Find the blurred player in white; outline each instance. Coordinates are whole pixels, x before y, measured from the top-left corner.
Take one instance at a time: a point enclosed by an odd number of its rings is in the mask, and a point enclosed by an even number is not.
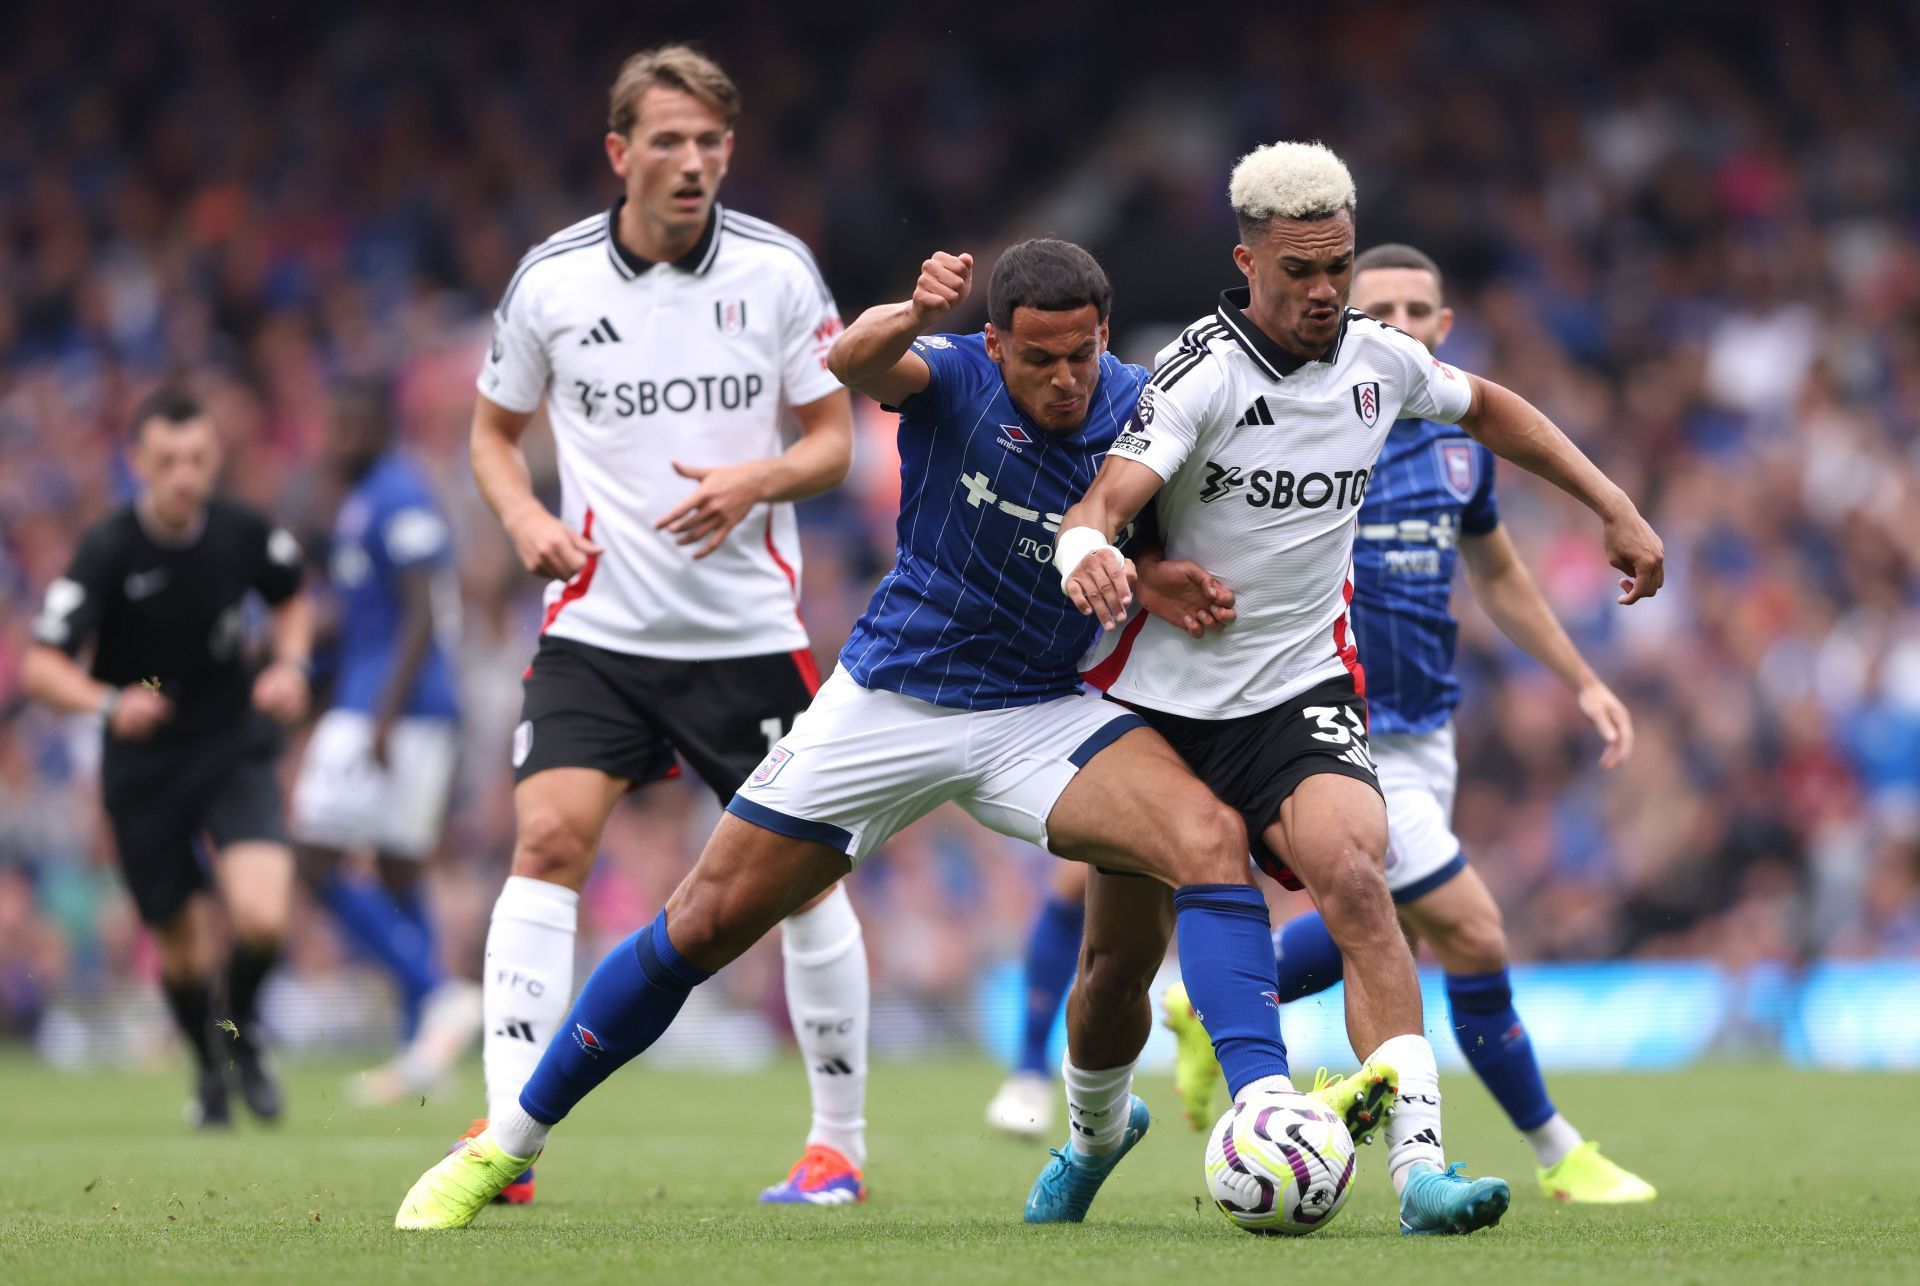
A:
[[[449,529],[427,479],[391,442],[390,391],[381,384],[360,380],[336,391],[327,462],[344,494],[334,520],[329,561],[336,667],[332,704],[313,729],[294,794],[291,826],[303,875],[351,944],[393,976],[400,998],[406,1046],[394,1060],[355,1079],[352,1091],[365,1102],[390,1103],[433,1089],[481,1028],[479,984],[446,974],[421,878],[427,861],[439,846],[459,750],[459,704],[449,642],[458,632],[458,594]],[[373,855],[378,882],[343,868],[348,851]]]
[[[824,363],[841,318],[809,251],[788,232],[718,205],[741,100],[725,71],[690,48],[669,45],[629,57],[611,89],[606,155],[625,192],[612,208],[564,229],[526,254],[500,300],[471,433],[472,470],[528,570],[551,579],[539,648],[526,674],[523,716],[513,740],[517,834],[511,874],[492,914],[485,970],[485,1066],[492,1114],[513,1105],[572,1002],[576,908],[611,807],[627,789],[674,774],[676,751],[725,803],[809,703],[819,679],[797,607],[800,551],[792,502],[838,485],[851,466],[851,401]],[[862,933],[844,889],[836,885],[789,918],[782,929],[789,1008],[812,1086],[814,1114],[803,1158],[761,1199],[820,1205],[862,1200],[868,982]],[[519,440],[543,403],[558,446],[563,511],[556,517],[536,500]],[[531,1200],[531,1170],[501,1198]],[[782,428],[790,414],[800,434],[786,447]]]
[[[1168,558],[1195,561],[1235,589],[1236,623],[1200,639],[1146,612],[1130,621],[1088,679],[1142,713],[1223,800],[1243,813],[1257,863],[1279,880],[1310,891],[1345,959],[1348,1030],[1356,1053],[1399,1072],[1399,1103],[1387,1126],[1390,1173],[1401,1198],[1402,1231],[1415,1234],[1463,1233],[1498,1222],[1511,1198],[1504,1180],[1466,1180],[1443,1157],[1438,1072],[1424,1033],[1417,975],[1382,872],[1388,821],[1367,739],[1365,684],[1349,620],[1355,523],[1388,430],[1403,414],[1460,425],[1491,449],[1563,487],[1602,518],[1608,560],[1625,573],[1623,604],[1655,592],[1664,574],[1661,543],[1628,499],[1546,418],[1511,391],[1435,360],[1417,340],[1345,307],[1353,273],[1355,189],[1344,164],[1321,145],[1282,143],[1259,149],[1236,165],[1229,191],[1241,234],[1234,261],[1247,280],[1169,348],[1088,494],[1063,517],[1055,554],[1069,598],[1105,624],[1122,622],[1132,595],[1131,565],[1109,543],[1152,500]]]

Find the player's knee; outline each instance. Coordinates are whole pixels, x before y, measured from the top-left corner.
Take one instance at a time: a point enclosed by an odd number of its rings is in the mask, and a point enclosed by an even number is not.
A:
[[[592,862],[593,838],[585,835],[558,810],[542,807],[528,807],[521,810],[511,874],[570,887],[578,887]]]
[[[1316,900],[1330,930],[1339,938],[1344,936],[1364,939],[1383,935],[1400,939],[1401,931],[1390,893],[1380,867],[1362,845],[1345,846],[1319,873],[1313,884]]]
[[[1246,828],[1240,814],[1216,802],[1199,811],[1176,832],[1175,884],[1244,884],[1249,882],[1249,854]]]
[[[1490,908],[1447,928],[1443,933],[1430,933],[1431,944],[1449,972],[1460,974],[1492,973],[1507,966],[1508,950],[1503,924],[1497,908]]]
[[[422,877],[422,863],[414,860],[383,855],[376,859],[376,868],[382,887],[395,896],[406,896],[412,894]]]

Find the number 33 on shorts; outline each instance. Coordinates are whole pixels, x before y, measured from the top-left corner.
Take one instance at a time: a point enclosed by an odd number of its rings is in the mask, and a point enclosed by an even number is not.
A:
[[[1308,706],[1301,711],[1303,715],[1317,724],[1319,729],[1311,734],[1316,740],[1348,748],[1340,757],[1378,775],[1370,750],[1365,722],[1353,708],[1345,706]]]

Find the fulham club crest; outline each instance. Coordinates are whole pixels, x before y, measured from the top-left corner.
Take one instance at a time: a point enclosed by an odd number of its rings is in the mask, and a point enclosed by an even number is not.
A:
[[[1376,427],[1380,413],[1380,396],[1378,381],[1367,381],[1356,384],[1351,391],[1356,411],[1365,426],[1371,428]]]
[[[746,328],[747,305],[745,299],[716,300],[715,307],[715,317],[718,330],[724,335],[731,336],[741,334]]]

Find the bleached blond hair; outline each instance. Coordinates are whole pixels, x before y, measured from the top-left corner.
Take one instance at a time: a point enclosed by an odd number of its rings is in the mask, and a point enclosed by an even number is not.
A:
[[[1331,218],[1343,210],[1352,213],[1358,204],[1355,185],[1349,170],[1335,153],[1319,142],[1282,141],[1260,147],[1240,159],[1231,173],[1229,199],[1238,221],[1243,242],[1263,232],[1274,218],[1313,220]]]

